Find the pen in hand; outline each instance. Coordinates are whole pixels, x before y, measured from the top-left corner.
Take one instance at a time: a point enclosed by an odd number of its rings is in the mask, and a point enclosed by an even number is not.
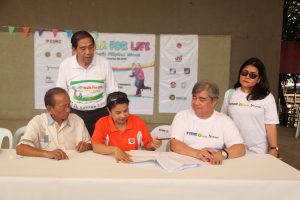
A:
[[[158,140],[167,140],[176,139],[174,138],[169,137],[165,138],[155,138]]]

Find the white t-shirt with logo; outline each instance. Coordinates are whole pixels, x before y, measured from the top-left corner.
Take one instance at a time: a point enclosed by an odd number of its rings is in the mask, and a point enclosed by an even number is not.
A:
[[[247,95],[249,94],[243,92],[239,87],[233,91],[230,98],[228,97],[229,93],[229,89],[225,94],[224,100],[221,111],[231,117],[239,129],[240,133],[244,140],[247,148],[247,153],[267,153],[268,147],[268,142],[267,138],[265,124],[278,124],[279,122],[274,96],[271,93],[261,100],[253,100],[247,101]]]
[[[224,114],[214,111],[213,115],[207,119],[200,119],[195,113],[193,109],[190,109],[181,111],[176,114],[171,126],[171,133],[174,138],[195,149],[201,149],[207,147],[219,150],[225,147],[229,147],[235,144],[243,144],[243,141],[236,126],[230,118]]]
[[[58,78],[56,86],[63,88],[68,91],[71,101],[71,107],[78,110],[93,110],[104,107],[106,104],[106,100],[107,94],[118,91],[118,86],[109,63],[106,58],[94,54],[93,62],[86,69],[80,66],[77,61],[76,55],[71,57],[64,60],[60,65]]]

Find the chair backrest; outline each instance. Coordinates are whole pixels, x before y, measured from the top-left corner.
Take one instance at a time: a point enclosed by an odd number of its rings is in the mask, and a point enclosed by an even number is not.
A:
[[[154,138],[169,138],[171,137],[170,132],[170,130],[171,126],[169,125],[160,125],[162,126],[158,126],[151,131],[151,136]],[[156,151],[169,151],[170,145],[170,144],[169,140],[162,140],[162,144],[160,148],[156,149]]]
[[[5,128],[0,128],[0,147],[1,149],[2,143],[4,138],[7,137],[9,141],[9,149],[13,148],[13,139],[12,134],[10,130]]]
[[[13,148],[17,148],[16,147],[21,137],[22,136],[23,136],[26,130],[26,126],[25,126],[18,128],[14,134],[13,139],[14,137],[13,142],[14,140],[13,144]]]

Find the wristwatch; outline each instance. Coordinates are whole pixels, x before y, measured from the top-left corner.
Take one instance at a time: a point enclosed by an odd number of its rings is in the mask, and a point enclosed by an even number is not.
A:
[[[269,147],[270,151],[271,149],[275,149],[276,151],[280,151],[279,150],[278,146],[274,147]]]
[[[224,149],[221,150],[221,154],[223,158],[223,159],[227,159],[229,156],[228,152]]]

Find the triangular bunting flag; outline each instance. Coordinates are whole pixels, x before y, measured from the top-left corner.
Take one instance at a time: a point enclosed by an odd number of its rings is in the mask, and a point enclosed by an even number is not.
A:
[[[44,31],[44,28],[38,28],[37,30],[40,37],[41,37]]]
[[[93,32],[94,36],[94,39],[97,40],[98,40],[99,33],[95,31]]]
[[[23,27],[22,30],[23,28],[23,32],[26,38],[27,37],[29,36],[30,28],[31,27]]]
[[[67,36],[69,39],[71,37],[73,33],[72,34],[72,30],[66,30]]]
[[[100,49],[99,42],[98,41],[99,33],[95,31],[93,32],[96,45],[96,48],[97,50]]]
[[[12,36],[13,33],[15,28],[14,26],[8,26],[8,31],[10,36]]]
[[[57,29],[52,29],[53,35],[55,37],[56,37],[59,30]]]

